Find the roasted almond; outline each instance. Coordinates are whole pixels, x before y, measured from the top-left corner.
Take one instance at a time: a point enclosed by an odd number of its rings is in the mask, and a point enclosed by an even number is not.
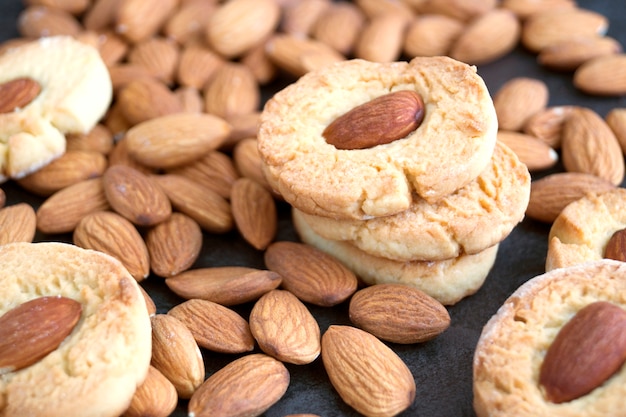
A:
[[[499,128],[503,130],[514,131],[520,131],[528,119],[534,114],[546,108],[549,98],[549,91],[545,82],[541,80],[527,77],[516,77],[505,82],[494,94],[493,101],[498,120]]]
[[[152,331],[152,356],[151,365],[161,372],[175,387],[179,397],[188,400],[205,379],[205,369],[201,352],[190,330],[179,320],[173,316],[165,314],[157,314],[151,317]]]
[[[604,254],[604,258],[618,260],[626,263],[626,229],[620,229],[613,233],[606,245]]]
[[[361,289],[352,296],[349,306],[349,318],[358,327],[386,341],[405,344],[422,342],[432,339],[447,329],[450,324],[450,317],[446,308],[436,300],[419,289],[400,284],[379,284]]]
[[[311,246],[299,242],[279,241],[271,244],[266,250],[264,255],[265,263],[268,269],[277,273],[282,277],[282,287],[295,295],[302,301],[321,306],[333,306],[346,300],[356,291],[358,282],[355,274],[333,257]]]
[[[551,174],[531,182],[530,200],[525,214],[529,217],[547,223],[552,223],[563,209],[570,203],[581,198],[589,192],[597,192],[608,191],[614,189],[615,185],[606,180],[591,174],[570,172]]]
[[[424,117],[425,109],[421,96],[416,92],[408,90],[401,90],[381,96],[360,105],[340,116],[327,126],[322,133],[327,142],[339,149],[364,149],[373,147],[377,145],[386,144],[405,137],[419,127]]]
[[[206,417],[219,415],[226,416],[256,416],[260,415],[279,400],[286,393],[290,380],[289,371],[281,362],[265,354],[258,353],[244,356],[231,362],[211,375],[198,389],[190,400],[188,406],[189,415],[196,417]]]
[[[624,159],[618,140],[613,132],[604,120],[592,109],[581,107],[576,107],[565,121],[563,126],[561,150],[562,160],[565,170],[571,172],[582,172],[592,174],[609,181],[616,185],[622,182],[625,170]]]
[[[166,313],[179,319],[191,332],[200,347],[216,352],[233,354],[251,351],[255,348],[255,341],[247,321],[235,311],[220,304],[208,300],[196,299],[191,299],[178,304]]]
[[[174,411],[178,403],[178,396],[174,385],[159,371],[154,366],[150,366],[146,377],[142,383],[138,386],[128,408],[121,417],[143,417],[147,416],[156,417],[167,417]]]
[[[626,312],[617,305],[604,301],[599,301],[590,304],[578,311],[559,331],[546,353],[540,369],[539,382],[547,399],[554,403],[568,402],[583,396],[602,384],[620,368],[626,359]]]
[[[132,276],[139,282],[148,277],[150,270],[150,263],[148,250],[141,235],[131,222],[117,213],[109,211],[99,211],[87,215],[78,223],[73,234],[73,243],[80,247],[96,250],[109,254],[121,262]]]
[[[28,77],[21,77],[0,84],[0,113],[9,113],[26,106],[34,100],[39,94],[41,90],[41,85],[33,79]]]
[[[497,136],[497,140],[510,148],[515,153],[522,163],[524,163],[530,172],[547,169],[554,166],[558,161],[559,157],[556,151],[543,142],[530,135],[518,132],[499,130]]]
[[[211,301],[227,306],[236,305],[256,300],[264,294],[278,287],[281,283],[282,277],[275,272],[247,267],[230,266],[232,267],[211,267],[192,269],[166,279],[166,284],[171,290],[182,298],[191,299],[197,298]]]
[[[108,168],[104,174],[102,180],[106,197],[113,210],[138,226],[149,226],[157,224],[167,219],[171,215],[172,207],[168,197],[154,180],[150,177],[133,168],[122,165],[116,165]]]
[[[129,129],[125,136],[126,144],[129,155],[143,165],[154,168],[166,169],[191,163],[213,150],[217,149],[230,133],[231,128],[229,124],[219,117],[210,114],[188,113],[177,113],[153,118],[138,124]]]
[[[414,402],[416,389],[415,381],[408,367],[397,354],[372,334],[354,327],[341,325],[331,325],[322,336],[322,358],[324,367],[333,386],[344,402],[362,414],[370,416],[391,416],[396,415],[407,409]]]
[[[35,363],[57,348],[64,339],[71,333],[81,317],[82,305],[78,302],[70,298],[58,296],[43,296],[23,303],[4,313],[0,318],[0,375],[16,371],[29,366]]]
[[[278,216],[275,201],[273,197],[267,189],[253,180],[248,178],[239,178],[233,184],[230,198],[233,216],[235,224],[242,237],[256,249],[263,250],[269,245],[276,236],[278,226]]]
[[[17,203],[15,204],[0,208],[0,246],[12,242],[32,242],[36,234],[37,222],[37,217],[35,211],[32,206],[26,203]]]
[[[321,350],[320,329],[315,318],[301,301],[294,295],[288,291],[276,289],[264,294],[254,305],[250,313],[250,329],[261,350],[267,354],[283,362],[298,364],[307,364],[313,362],[319,355]]]
[[[234,223],[229,202],[218,194],[187,178],[179,175],[171,174],[163,174],[152,177],[165,193],[171,202],[172,206],[177,210],[187,215],[196,221],[200,225],[202,229],[212,233],[225,233],[233,229]]]
[[[149,254],[150,268],[155,275],[162,277],[172,276],[190,268],[198,258],[202,247],[203,237],[201,228],[195,220],[182,213],[174,212],[169,218],[152,227],[145,235],[145,243]]]

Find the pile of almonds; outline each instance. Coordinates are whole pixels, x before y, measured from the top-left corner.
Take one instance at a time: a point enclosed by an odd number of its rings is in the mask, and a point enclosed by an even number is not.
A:
[[[577,6],[573,0],[476,0],[357,0],[350,2],[317,0],[27,0],[16,26],[22,38],[5,41],[0,51],[42,36],[70,35],[97,48],[108,67],[114,86],[114,102],[100,124],[83,135],[68,135],[65,154],[33,174],[7,185],[38,197],[35,206],[0,195],[0,242],[60,239],[117,256],[140,284],[159,280],[183,302],[163,312],[145,292],[152,317],[154,354],[148,378],[138,390],[126,416],[167,416],[177,408],[188,408],[189,415],[260,415],[289,390],[289,366],[311,364],[320,356],[329,379],[343,401],[363,415],[394,415],[413,405],[416,387],[411,371],[385,342],[401,344],[426,342],[446,330],[451,320],[445,308],[422,292],[392,285],[359,289],[357,277],[334,259],[298,242],[278,241],[282,201],[265,182],[256,146],[256,128],[265,94],[320,66],[352,57],[387,62],[422,55],[448,55],[474,65],[492,64],[520,45],[537,56],[537,64],[555,71],[571,71],[573,86],[589,94],[616,95],[626,94],[626,59],[617,40],[606,37],[607,18]],[[615,109],[603,119],[591,109],[574,106],[548,107],[549,91],[540,79],[513,79],[493,95],[500,125],[499,140],[506,142],[535,173],[552,168],[561,160],[566,172],[552,174],[534,182],[527,216],[550,223],[566,203],[590,190],[609,189],[621,183],[624,175],[623,152],[626,148],[626,109]],[[207,237],[234,235],[264,255],[265,267],[200,265],[203,243]],[[324,333],[310,311],[312,306],[330,308],[349,302],[349,324],[330,325]],[[232,356],[232,360],[219,369],[204,369],[212,351]],[[236,311],[242,304],[251,306],[247,317]]]

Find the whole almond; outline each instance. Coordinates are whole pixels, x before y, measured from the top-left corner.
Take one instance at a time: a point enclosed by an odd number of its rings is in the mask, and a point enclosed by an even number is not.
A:
[[[75,150],[76,151],[66,151],[59,157],[40,169],[18,180],[18,184],[25,189],[40,196],[49,196],[55,192],[74,184],[88,179],[102,176],[107,166],[107,161],[105,156],[99,152]]]
[[[419,289],[400,284],[379,284],[361,289],[352,296],[349,306],[349,318],[358,327],[386,341],[405,344],[422,342],[432,339],[447,329],[450,324],[450,317],[446,308],[436,300]]]
[[[111,30],[105,30],[98,33],[98,50],[103,60],[108,67],[120,62],[125,58],[129,50],[129,46],[124,39],[124,38],[115,33]],[[114,0],[119,1],[121,0]]]
[[[172,206],[177,210],[187,215],[196,221],[200,225],[202,229],[212,233],[225,233],[233,229],[234,223],[229,202],[218,194],[187,178],[179,175],[171,174],[165,174],[152,177],[165,193],[171,202]]]
[[[268,269],[277,273],[282,277],[282,287],[295,295],[302,301],[321,306],[331,306],[341,303],[350,297],[357,290],[357,279],[353,272],[347,268],[337,260],[329,255],[311,246],[299,242],[279,241],[271,244],[266,250],[264,255],[265,263]]]
[[[161,37],[152,37],[133,45],[127,56],[127,60],[130,64],[134,64],[145,68],[151,76],[163,82],[167,85],[172,85],[178,67],[180,55],[180,46],[172,40]]]
[[[280,25],[281,31],[285,33],[300,36],[308,36],[318,18],[332,3],[328,0],[302,0],[289,5],[283,9],[283,14]]]
[[[113,210],[138,226],[149,226],[157,224],[167,219],[171,215],[172,207],[168,197],[154,180],[150,177],[133,168],[122,165],[116,165],[108,168],[102,178],[106,197]]]
[[[474,65],[484,64],[495,60],[509,53],[517,46],[521,31],[521,24],[516,16],[510,11],[498,8],[485,13],[470,22],[459,35],[449,51],[449,55],[453,58]]]
[[[618,260],[622,262],[626,262],[626,229],[620,229],[613,233],[606,245],[604,254],[604,258]]]
[[[205,85],[203,92],[205,105],[204,108],[206,112],[223,118],[227,118],[236,115],[251,113],[258,110],[260,105],[260,89],[255,77],[250,68],[241,63],[232,62],[228,62],[217,68]]]
[[[311,30],[311,37],[329,46],[341,54],[347,56],[351,54],[366,21],[365,16],[359,7],[352,3],[346,2],[334,2],[319,16]]]
[[[505,8],[514,12],[522,20],[533,14],[553,10],[573,8],[577,6],[575,1],[571,0],[544,0],[540,1],[532,0],[502,0],[500,3],[501,7]]]
[[[280,198],[279,194],[273,190],[263,172],[262,161],[258,149],[258,140],[256,138],[246,138],[241,140],[236,144],[232,154],[234,164],[242,177],[248,178],[253,180],[267,189],[272,194],[274,198]]]
[[[37,222],[37,217],[35,211],[32,206],[27,203],[18,203],[0,208],[0,246],[12,242],[32,242],[36,234]]]
[[[180,2],[179,6],[168,18],[164,24],[162,31],[166,37],[175,41],[179,44],[183,45],[192,40],[204,38],[205,25],[211,15],[215,10],[217,6],[217,2],[207,1],[190,1],[186,2]]]
[[[178,4],[178,0],[126,0],[120,1],[115,12],[114,23],[115,30],[126,38],[130,43],[136,43],[155,35],[170,15],[176,8]]]
[[[82,304],[70,298],[58,296],[43,296],[23,303],[4,313],[0,318],[0,375],[22,369],[38,361],[49,353],[55,350],[60,344],[72,331],[80,319],[82,311]]]
[[[563,209],[570,203],[581,198],[589,192],[597,192],[608,191],[614,189],[615,185],[606,180],[591,174],[571,172],[551,174],[531,182],[530,200],[525,214],[529,217],[547,223],[552,223]]]
[[[126,137],[122,136],[120,139],[116,140],[115,144],[109,155],[108,154],[109,167],[120,165],[127,166],[141,172],[145,175],[149,175],[153,174],[157,171],[140,163],[130,155],[127,144]]]
[[[219,147],[229,134],[231,129],[230,125],[219,117],[209,114],[187,113],[177,113],[154,118],[135,125],[126,134],[126,144],[129,155],[140,163],[149,167],[165,169],[188,164],[202,157],[209,152]]]
[[[206,380],[189,401],[188,408],[189,415],[194,417],[223,416],[227,417],[244,416],[256,416],[260,415],[279,400],[286,393],[290,380],[289,371],[281,362],[265,354],[258,353],[244,356],[230,363],[213,374]]]
[[[599,386],[618,370],[626,359],[626,312],[617,305],[604,301],[599,301],[590,304],[578,311],[559,331],[546,353],[540,370],[539,381],[544,390],[546,398],[553,403],[561,403],[571,401],[588,393]]]
[[[0,113],[9,113],[24,107],[34,100],[39,94],[41,90],[41,85],[34,79],[27,77],[21,77],[0,84]]]
[[[620,96],[626,94],[626,54],[610,54],[592,58],[577,68],[573,76],[573,83],[579,89],[589,94],[607,96]]]
[[[92,178],[75,184],[58,191],[43,201],[36,211],[37,217],[37,228],[40,232],[48,234],[54,234],[72,232],[83,217],[91,213],[98,211],[110,209],[101,178]]]
[[[562,106],[554,106],[548,107],[534,114],[527,119],[522,129],[524,133],[531,135],[543,142],[550,147],[554,149],[559,149],[561,145],[562,132],[562,128],[565,120],[569,115],[574,106],[568,105]]]
[[[619,53],[622,49],[621,44],[615,39],[603,36],[586,36],[569,39],[549,46],[542,49],[537,57],[538,63],[549,68],[561,71],[571,71],[575,70],[581,65],[587,61],[595,57]]]
[[[397,354],[372,334],[351,326],[331,325],[322,337],[322,358],[325,369],[333,386],[345,403],[366,416],[391,416],[396,415],[407,409],[414,401],[416,388],[414,379],[408,367]]]
[[[203,112],[204,105],[204,101],[200,91],[194,87],[186,86],[179,86],[173,91],[182,104],[182,113],[195,113],[199,114]]]
[[[282,277],[277,273],[270,271],[246,267],[230,266],[232,267],[211,267],[192,269],[183,272],[175,276],[167,278],[165,281],[168,288],[181,297],[187,299],[192,299],[196,298],[208,300],[225,306],[229,306],[241,304],[256,300],[264,294],[278,287],[282,281]]]
[[[132,223],[117,213],[108,211],[99,211],[87,215],[77,225],[73,234],[73,243],[82,248],[97,250],[108,254],[119,260],[134,278],[139,282],[148,277],[150,270],[150,263],[148,250],[141,235]]]
[[[321,350],[320,329],[315,318],[301,301],[294,295],[288,291],[276,289],[264,294],[254,305],[250,313],[250,329],[261,350],[267,354],[283,362],[295,364],[307,364],[313,362],[319,355]]]
[[[205,26],[206,30],[206,38],[210,46],[222,56],[230,58],[240,56],[245,52],[270,35],[278,25],[281,11],[277,2],[273,0],[232,0],[220,5],[211,15]]]
[[[162,277],[172,276],[190,268],[198,258],[202,247],[203,237],[201,228],[196,221],[182,213],[174,212],[169,218],[156,225],[145,233],[145,243],[149,254],[150,268],[155,275]]]
[[[618,140],[623,153],[624,152],[626,155],[626,108],[617,107],[612,109],[606,114],[605,119],[606,122],[613,132]]]
[[[73,151],[86,151],[97,152],[107,156],[110,153],[114,146],[114,141],[112,133],[104,124],[97,124],[88,133],[82,133],[66,134],[66,152]]]
[[[234,221],[236,226],[242,237],[256,249],[263,250],[272,242],[276,235],[278,227],[278,216],[275,201],[273,197],[267,189],[253,180],[248,178],[239,178],[233,184],[231,192],[231,204]]]
[[[179,84],[185,86],[190,86],[200,90],[205,86],[207,82],[219,67],[224,64],[224,59],[208,48],[201,45],[192,45],[185,48],[181,53],[176,78]],[[205,3],[203,2],[195,2],[198,3]]]
[[[497,136],[497,140],[510,148],[515,153],[522,163],[524,163],[530,172],[547,169],[554,166],[558,161],[559,157],[556,151],[543,142],[530,135],[518,132],[499,130]]]
[[[594,110],[582,107],[575,108],[564,123],[562,134],[561,154],[565,170],[571,172],[582,172],[592,174],[607,180],[616,185],[622,182],[625,170],[624,159],[618,140],[613,132],[604,120]]]
[[[293,35],[277,33],[270,38],[266,45],[266,52],[272,61],[282,70],[294,77],[299,77],[311,71],[333,63],[343,61],[346,59],[343,55],[319,40]]]
[[[208,300],[196,299],[190,299],[179,304],[170,309],[167,314],[174,316],[182,322],[190,330],[199,346],[215,352],[228,353],[242,353],[252,351],[255,346],[255,341],[247,321],[235,311],[220,304]]]
[[[147,416],[156,417],[168,417],[175,409],[178,402],[178,397],[175,386],[159,371],[154,366],[150,366],[146,377],[142,383],[138,386],[128,408],[121,417],[143,417]]]
[[[75,36],[81,32],[81,25],[75,16],[64,10],[52,7],[48,7],[39,5],[27,6],[19,15],[17,23],[17,28],[21,36],[28,38],[34,39],[46,36]]]
[[[362,104],[343,114],[329,124],[322,133],[327,143],[333,145],[338,149],[365,149],[382,144],[386,144],[405,137],[419,127],[424,117],[425,109],[421,96],[416,92],[409,90],[403,90],[384,95]]]
[[[356,0],[354,3],[361,9],[368,19],[373,19],[378,16],[388,14],[392,14],[404,16],[406,20],[410,20],[415,17],[414,11],[411,7],[410,0],[399,2],[393,0]],[[492,0],[485,0],[490,1]]]
[[[205,369],[201,352],[190,330],[179,320],[173,316],[165,314],[157,314],[151,317],[152,331],[152,356],[151,365],[161,372],[175,387],[179,397],[188,400],[205,379]]]
[[[462,0],[425,0],[423,1],[409,0],[417,4],[413,5],[419,13],[426,14],[432,13],[437,14],[443,14],[459,20],[466,22],[476,18],[493,9],[497,3],[495,0],[479,0],[471,2],[467,2]]]
[[[174,94],[164,83],[154,79],[147,78],[130,81],[126,86],[121,89],[117,95],[118,104],[125,118],[131,126],[154,118],[170,114],[179,113],[182,111],[182,105],[178,99]]]
[[[165,171],[168,174],[179,175],[187,178],[215,192],[224,198],[230,198],[232,185],[239,176],[238,170],[235,166],[234,162],[226,153],[216,150],[209,152],[204,156],[194,162],[170,169]]]
[[[90,0],[26,0],[24,3],[27,5],[42,5],[59,9],[63,10],[74,15],[79,15],[87,9],[90,4]]]
[[[355,57],[367,60],[373,62],[392,62],[398,60],[403,48],[405,29],[409,22],[405,17],[397,14],[384,14],[372,18],[362,29],[355,44],[354,51]]]
[[[580,36],[585,36],[604,35],[608,28],[608,18],[594,11],[581,8],[566,8],[539,12],[528,17],[525,21],[522,32],[521,41],[524,46],[531,51],[538,52],[551,45]]]
[[[86,11],[82,18],[82,22],[86,29],[91,30],[101,30],[106,28],[113,24],[117,8],[121,0],[94,0],[91,5]]]
[[[265,46],[266,40],[263,41],[249,50],[240,58],[240,62],[250,70],[257,83],[262,86],[266,86],[276,79],[278,74],[278,70],[275,64],[268,56],[265,51]]]
[[[434,56],[447,55],[456,39],[462,32],[465,26],[458,20],[448,16],[436,14],[420,15],[409,23],[405,36],[403,47],[403,52],[411,57],[422,56]]]
[[[546,108],[549,98],[549,91],[545,82],[541,80],[527,77],[515,77],[505,82],[494,94],[493,101],[498,120],[499,128],[503,130],[516,131],[520,131],[528,119],[534,114]]]

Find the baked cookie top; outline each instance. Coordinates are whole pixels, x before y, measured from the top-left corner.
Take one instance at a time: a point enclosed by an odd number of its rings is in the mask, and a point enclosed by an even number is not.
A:
[[[335,257],[358,276],[367,285],[386,283],[397,283],[414,287],[421,290],[445,305],[452,305],[464,298],[475,293],[483,284],[495,262],[499,248],[497,244],[474,255],[462,255],[456,258],[439,261],[418,261],[402,262],[371,255],[348,243],[326,239],[315,233],[306,222],[301,211],[293,208],[293,216],[294,226],[299,236],[303,242],[315,247]]]
[[[618,261],[602,260],[554,270],[529,280],[514,292],[485,326],[476,347],[473,365],[474,387],[474,407],[479,417],[544,416],[593,417],[623,415],[626,390],[626,366],[622,367],[602,384],[587,394],[569,401],[558,403],[547,400],[539,380],[542,364],[547,351],[553,343],[562,327],[583,308],[599,301],[605,301],[626,310],[626,264]]]
[[[489,163],[496,142],[497,122],[492,100],[484,82],[473,67],[447,57],[418,57],[409,62],[375,63],[357,59],[340,62],[306,74],[268,100],[261,115],[258,144],[266,176],[273,187],[292,205],[304,212],[321,216],[351,219],[363,219],[394,214],[407,209],[415,194],[432,203],[464,186],[476,178]],[[356,107],[391,93],[403,90],[416,91],[422,99],[424,110],[422,124],[405,136],[387,143],[359,149],[340,149],[328,143],[322,133],[330,124]]]
[[[83,249],[73,245],[53,242],[38,243],[11,243],[0,247],[0,315],[26,302],[42,296],[62,296],[78,301],[82,306],[82,315],[73,330],[56,349],[30,366],[0,375],[0,416],[65,416],[76,415],[98,417],[117,417],[125,411],[137,387],[146,376],[151,358],[151,327],[146,305],[137,283],[117,260],[101,252]]]
[[[626,189],[617,188],[612,190],[600,193],[590,193],[566,206],[557,217],[551,227],[549,235],[549,242],[546,260],[546,271],[550,270],[605,258],[606,247],[613,234],[618,231],[626,228]]]
[[[372,255],[402,261],[427,260],[442,260],[457,257],[463,254],[475,254],[502,241],[523,218],[529,200],[530,190],[530,175],[527,168],[505,144],[497,143],[491,162],[487,168],[473,181],[464,187],[432,204],[419,197],[415,197],[409,209],[394,215],[366,220],[341,220],[302,213],[306,221],[315,232],[327,239],[345,241]]]

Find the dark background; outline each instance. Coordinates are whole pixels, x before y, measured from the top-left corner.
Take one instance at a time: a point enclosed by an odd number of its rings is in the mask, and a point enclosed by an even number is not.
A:
[[[549,226],[526,218],[501,245],[496,262],[483,287],[474,295],[449,308],[452,321],[449,329],[432,341],[417,345],[390,345],[408,365],[414,375],[417,387],[417,394],[414,404],[401,416],[458,417],[475,416],[472,407],[472,359],[475,346],[483,326],[510,294],[520,285],[529,279],[544,272]],[[603,116],[614,107],[626,107],[625,98],[592,97],[579,92],[572,86],[571,74],[555,72],[539,67],[533,54],[519,48],[511,54],[497,61],[477,68],[491,92],[495,93],[502,84],[513,77],[522,76],[540,78],[548,84],[550,93],[550,105],[576,104],[592,108]],[[352,416],[357,414],[342,402],[330,385],[319,357],[313,364],[303,366],[287,365],[291,375],[291,382],[288,390],[282,399],[263,415],[270,417],[296,413],[314,413],[323,416]],[[194,267],[237,265],[264,268],[262,253],[252,249],[235,232],[222,236],[205,235],[202,255]],[[607,16],[610,20],[608,35],[626,45],[626,8],[621,0],[579,0],[579,7],[594,10]],[[20,0],[0,0],[0,40],[18,36],[16,24],[19,13],[23,6]],[[181,300],[171,293],[160,278],[150,277],[143,285],[157,302],[159,312],[163,313]],[[309,307],[317,319],[323,332],[331,324],[348,324],[347,303],[333,308]],[[26,200],[36,206],[42,201],[9,182],[1,185],[7,195],[7,205]],[[280,204],[279,240],[297,240],[289,218],[289,207]],[[233,356],[203,351],[208,376],[232,360]],[[72,236],[45,236],[37,234],[35,241],[58,240],[69,241]],[[186,402],[181,402],[174,416],[186,416]],[[281,80],[264,92],[266,97],[286,82]],[[532,174],[535,179],[548,173],[561,170],[560,165],[548,171]],[[251,306],[246,304],[236,309],[246,316]]]

